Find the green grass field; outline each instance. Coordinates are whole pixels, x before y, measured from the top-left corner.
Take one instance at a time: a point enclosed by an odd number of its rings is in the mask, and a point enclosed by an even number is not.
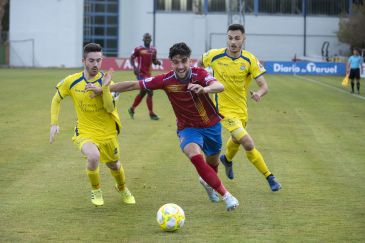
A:
[[[156,113],[161,117],[160,121],[149,120],[145,101],[137,108],[135,120],[130,119],[127,112],[136,92],[123,93],[120,97],[118,106],[124,128],[120,136],[122,159],[126,173],[128,186],[137,200],[137,205],[124,205],[113,187],[114,182],[107,168],[101,165],[102,185],[105,204],[102,208],[92,207],[89,197],[89,185],[85,172],[85,161],[71,140],[76,117],[69,97],[62,104],[60,119],[61,133],[57,136],[55,144],[49,145],[50,103],[55,91],[54,86],[64,77],[79,70],[45,69],[0,69],[1,85],[0,100],[0,242],[37,242],[52,241],[75,242],[252,242],[365,242],[365,96],[352,95],[341,87],[341,77],[293,76],[266,76],[270,89],[269,94],[259,103],[249,102],[249,121],[248,130],[254,139],[257,147],[263,154],[269,167],[282,184],[283,189],[275,194],[271,192],[265,180],[248,161],[241,150],[235,160],[235,181],[227,180],[221,165],[219,174],[227,188],[240,200],[240,206],[234,212],[226,212],[223,203],[214,204],[208,201],[205,191],[200,185],[194,168],[180,151],[176,134],[175,118],[165,94],[160,91],[155,91],[154,104]],[[158,208],[167,202],[174,202],[184,209],[186,216],[185,227],[176,233],[165,233],[160,230],[155,219]],[[115,81],[133,79],[132,73],[118,72],[113,76]],[[224,130],[223,134],[224,142],[229,136]],[[364,82],[361,90],[365,94]]]

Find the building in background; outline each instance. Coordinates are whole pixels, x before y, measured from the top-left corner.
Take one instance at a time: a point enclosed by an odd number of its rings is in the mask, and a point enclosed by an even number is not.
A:
[[[169,48],[173,43],[184,41],[193,49],[192,57],[198,57],[208,49],[225,46],[225,33],[228,24],[237,22],[245,24],[247,36],[246,48],[254,53],[262,60],[288,61],[300,56],[322,57],[324,43],[329,56],[341,56],[349,50],[348,46],[338,42],[336,34],[338,27],[340,14],[349,14],[353,0],[214,0],[29,0],[10,0],[10,23],[9,34],[10,66],[56,67],[81,67],[82,51],[83,45],[88,42],[99,42],[104,48],[105,55],[113,57],[128,57],[136,44],[142,43],[141,36],[146,32],[153,33],[154,44],[159,48],[159,57],[167,57]]]

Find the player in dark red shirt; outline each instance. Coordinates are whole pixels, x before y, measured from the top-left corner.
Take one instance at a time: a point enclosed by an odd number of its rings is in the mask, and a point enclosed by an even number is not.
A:
[[[235,209],[239,204],[238,200],[229,193],[222,183],[217,174],[219,162],[219,155],[222,147],[220,116],[209,97],[208,93],[218,93],[224,90],[224,86],[202,68],[196,68],[190,67],[191,60],[190,59],[191,49],[184,43],[177,43],[170,48],[169,57],[171,61],[173,70],[168,73],[138,81],[127,81],[114,84],[110,86],[110,92],[122,92],[131,90],[142,89],[154,90],[155,89],[163,89],[167,95],[172,106],[177,119],[177,132],[180,142],[180,146],[184,154],[188,157],[195,167],[200,177],[200,182],[204,187],[208,194],[210,200],[216,202],[220,201],[217,191],[226,203],[226,209],[229,211]],[[101,88],[95,87],[91,82],[86,88],[97,93],[101,93]],[[104,85],[109,85],[111,78],[110,72],[105,75]]]
[[[143,39],[144,45],[142,46],[136,47],[130,58],[130,62],[134,69],[134,73],[139,81],[140,80],[151,77],[152,65],[153,64],[157,65],[161,65],[161,62],[157,58],[157,51],[155,47],[151,46],[152,37],[148,32],[143,35]],[[153,99],[152,101],[153,91],[151,90],[141,89],[140,93],[136,96],[132,105],[128,110],[128,112],[131,118],[134,119],[135,108],[139,105],[145,95],[147,94],[146,102],[149,112],[150,118],[153,120],[158,120],[159,118],[153,111]],[[137,65],[135,64],[135,60],[137,60]]]

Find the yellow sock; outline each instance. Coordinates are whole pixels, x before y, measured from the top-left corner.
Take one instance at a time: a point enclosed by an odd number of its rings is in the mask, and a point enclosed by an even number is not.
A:
[[[91,184],[92,188],[95,189],[99,189],[100,187],[100,177],[99,168],[98,166],[96,170],[92,170],[86,169],[87,175]]]
[[[268,168],[260,152],[255,148],[254,149],[250,151],[246,151],[246,155],[247,157],[258,170],[266,177],[268,177],[271,173]]]
[[[240,144],[238,144],[234,143],[231,137],[229,137],[229,138],[226,145],[226,150],[225,155],[228,161],[232,161],[234,157],[238,151],[240,146]]]
[[[115,180],[117,184],[119,191],[123,191],[125,188],[125,177],[124,170],[122,166],[123,165],[120,165],[120,169],[118,170],[114,170],[110,169],[111,173]]]

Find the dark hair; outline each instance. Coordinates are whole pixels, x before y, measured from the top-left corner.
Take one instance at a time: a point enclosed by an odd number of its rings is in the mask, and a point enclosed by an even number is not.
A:
[[[83,57],[86,58],[87,54],[91,52],[101,52],[102,50],[102,49],[101,45],[100,45],[96,43],[89,43],[85,45],[83,49]]]
[[[245,30],[243,25],[239,24],[231,24],[228,28],[227,32],[230,31],[240,30],[242,33],[243,35],[245,32]]]
[[[171,60],[174,56],[179,55],[183,56],[190,57],[191,53],[191,49],[188,47],[186,43],[182,42],[178,43],[177,43],[172,46],[169,51],[169,57]]]

